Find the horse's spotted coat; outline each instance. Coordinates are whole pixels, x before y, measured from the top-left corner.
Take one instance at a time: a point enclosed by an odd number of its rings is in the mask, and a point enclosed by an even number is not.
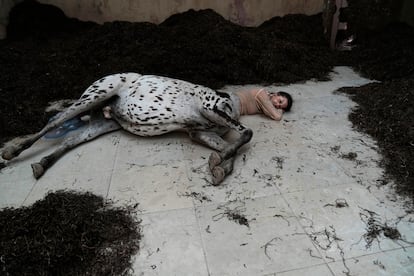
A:
[[[251,140],[252,131],[239,123],[238,119],[240,115],[240,102],[238,97],[234,95],[215,91],[209,88],[184,81],[153,75],[142,75],[134,73],[122,73],[105,77],[95,82],[81,95],[80,99],[75,102],[54,121],[45,126],[43,130],[17,145],[5,149],[2,155],[4,159],[9,160],[31,145],[48,131],[58,126],[68,119],[90,112],[93,116],[89,126],[78,137],[69,139],[62,144],[61,149],[32,165],[36,177],[40,177],[63,153],[79,144],[90,140],[105,133],[121,128],[140,136],[150,136],[159,135],[174,131],[186,131],[195,140],[205,144],[220,152],[220,154],[214,153],[210,156],[209,165],[213,175],[213,179],[216,184],[222,181],[225,175],[231,172],[233,164],[233,160],[238,148]],[[219,137],[230,129],[234,129],[241,134],[239,139],[231,144]]]

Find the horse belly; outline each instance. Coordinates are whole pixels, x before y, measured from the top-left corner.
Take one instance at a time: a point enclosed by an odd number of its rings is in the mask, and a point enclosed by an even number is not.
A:
[[[134,97],[120,97],[111,105],[112,115],[125,130],[139,136],[150,136],[161,135],[169,132],[178,131],[187,131],[195,127],[199,128],[203,128],[210,123],[201,115],[196,100],[192,97],[185,97],[185,95],[178,95],[173,98],[169,97],[169,95],[152,93],[152,95],[144,94],[141,98],[140,93]],[[162,97],[162,100],[158,100]]]

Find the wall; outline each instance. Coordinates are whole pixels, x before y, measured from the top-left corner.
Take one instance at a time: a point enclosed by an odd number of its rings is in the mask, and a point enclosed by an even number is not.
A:
[[[117,20],[136,22],[140,22],[145,21],[155,23],[160,23],[173,14],[184,12],[191,8],[197,10],[210,8],[213,9],[227,19],[238,24],[246,26],[256,26],[275,16],[282,16],[288,14],[305,14],[310,15],[322,12],[324,0],[37,0],[42,3],[55,5],[64,11],[67,16],[76,18],[86,21],[92,21],[100,23]],[[23,0],[0,0],[0,38],[4,38],[8,14],[10,10],[14,5]]]
[[[414,1],[410,0],[405,0],[402,7],[401,12],[400,19],[409,24],[414,27]]]
[[[8,14],[11,9],[16,3],[21,2],[21,0],[0,0],[0,39],[4,38],[6,35],[6,28],[7,24]]]

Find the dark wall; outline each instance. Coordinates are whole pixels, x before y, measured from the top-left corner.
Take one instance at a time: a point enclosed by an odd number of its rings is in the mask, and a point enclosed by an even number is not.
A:
[[[410,0],[404,0],[402,6],[400,13],[400,17],[401,21],[403,21],[414,27],[414,1]]]

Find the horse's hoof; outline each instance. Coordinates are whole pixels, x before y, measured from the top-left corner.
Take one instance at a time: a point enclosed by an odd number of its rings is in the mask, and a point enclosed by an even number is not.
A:
[[[223,181],[225,176],[225,172],[223,168],[218,166],[216,166],[211,170],[213,178],[213,184],[214,186],[218,185]]]
[[[37,179],[38,179],[44,174],[44,170],[43,166],[39,163],[35,163],[31,164],[31,165],[34,177]]]
[[[221,164],[222,160],[220,156],[217,152],[212,152],[209,158],[209,162],[208,160],[210,171],[211,171],[217,166],[220,164]]]
[[[5,160],[10,160],[16,156],[15,151],[16,153],[16,148],[12,147],[8,147],[4,149],[2,153],[2,158]]]

